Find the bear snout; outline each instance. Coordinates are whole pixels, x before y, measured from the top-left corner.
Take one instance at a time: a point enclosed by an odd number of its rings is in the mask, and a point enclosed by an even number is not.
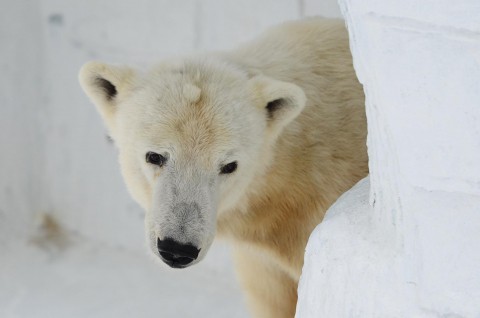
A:
[[[162,240],[159,238],[157,238],[157,248],[161,258],[163,262],[173,268],[184,268],[197,259],[200,249],[191,244],[185,244],[179,243],[174,240],[167,237]]]

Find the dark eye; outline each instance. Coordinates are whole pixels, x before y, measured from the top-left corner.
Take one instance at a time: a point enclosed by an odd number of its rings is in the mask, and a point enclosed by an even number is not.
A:
[[[147,162],[154,165],[163,166],[167,160],[165,157],[157,153],[152,152],[148,152],[146,155],[146,162]]]
[[[221,169],[220,173],[223,174],[230,174],[234,172],[237,168],[237,162],[235,161],[230,163],[229,163],[221,167]]]

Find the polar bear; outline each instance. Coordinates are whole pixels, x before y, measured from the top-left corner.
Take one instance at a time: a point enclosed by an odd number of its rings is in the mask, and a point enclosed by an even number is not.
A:
[[[271,28],[258,38],[231,51],[197,55],[166,61],[145,73],[128,67],[89,62],[81,68],[79,79],[85,92],[96,106],[118,148],[121,170],[130,193],[146,211],[146,237],[152,252],[172,268],[184,268],[197,263],[204,257],[216,234],[232,243],[236,269],[255,317],[294,317],[297,285],[302,269],[304,250],[311,231],[321,221],[328,207],[343,193],[368,173],[366,146],[366,123],[363,92],[353,69],[347,33],[342,20],[311,18]]]

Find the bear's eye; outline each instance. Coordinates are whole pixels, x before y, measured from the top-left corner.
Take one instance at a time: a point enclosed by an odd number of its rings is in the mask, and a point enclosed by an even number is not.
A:
[[[160,166],[160,167],[164,165],[167,160],[165,157],[157,153],[151,152],[147,152],[146,157],[146,162],[147,162],[154,165]]]
[[[230,163],[229,163],[221,167],[220,173],[223,174],[230,174],[234,172],[237,168],[237,162],[235,161]]]

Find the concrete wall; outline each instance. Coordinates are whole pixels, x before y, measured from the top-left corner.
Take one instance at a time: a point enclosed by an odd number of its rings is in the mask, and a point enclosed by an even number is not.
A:
[[[121,178],[114,145],[107,140],[106,131],[94,107],[81,91],[77,78],[78,70],[83,63],[93,59],[108,62],[147,65],[166,57],[202,50],[230,48],[258,34],[262,29],[282,21],[315,14],[338,16],[339,10],[335,0],[81,0],[0,0],[0,208],[0,317],[41,317],[181,316],[230,317],[241,317],[245,314],[233,277],[228,252],[223,245],[214,245],[204,261],[194,268],[178,272],[152,262],[144,245],[143,212],[129,196]],[[52,215],[64,231],[50,233],[52,224],[41,225],[44,214]]]
[[[40,6],[38,2],[30,1],[3,1],[0,7],[0,37],[1,41],[0,58],[0,206],[0,245],[12,235],[26,236],[31,230],[31,221],[33,214],[43,208],[43,200],[46,193],[45,189],[42,185],[45,156],[43,145],[45,140],[43,132],[43,123],[46,105],[41,84],[43,79],[44,61],[44,44],[40,24]]]
[[[475,0],[448,1],[444,0],[341,0],[341,5],[349,30],[356,71],[367,93],[368,145],[370,165],[370,183],[365,179],[341,198],[329,211],[325,221],[313,233],[308,243],[296,317],[480,317],[480,83],[480,3]]]
[[[335,0],[316,1],[312,0],[140,0],[136,1],[100,0],[71,1],[59,0],[0,0],[0,31],[2,41],[0,85],[0,136],[2,153],[0,157],[0,239],[14,236],[28,239],[44,213],[51,214],[66,228],[83,236],[106,243],[135,249],[143,248],[143,212],[128,195],[120,175],[114,145],[107,140],[106,131],[94,107],[85,97],[78,84],[77,75],[80,66],[89,60],[146,65],[170,56],[204,50],[230,48],[254,36],[267,27],[283,21],[310,15],[340,16]]]

